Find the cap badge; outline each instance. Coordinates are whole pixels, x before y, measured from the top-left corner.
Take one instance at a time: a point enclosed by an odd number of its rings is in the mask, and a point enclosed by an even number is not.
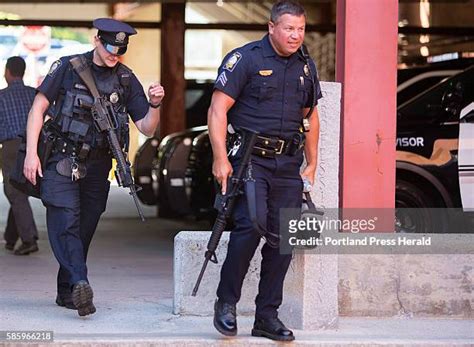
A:
[[[115,41],[115,42],[120,43],[124,43],[125,37],[126,39],[126,35],[125,32],[119,32],[116,34]]]

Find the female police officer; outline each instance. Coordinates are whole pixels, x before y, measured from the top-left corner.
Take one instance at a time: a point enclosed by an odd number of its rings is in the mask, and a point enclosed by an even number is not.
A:
[[[277,2],[272,8],[268,34],[262,40],[252,42],[229,53],[220,68],[208,114],[209,132],[214,156],[213,173],[225,192],[227,179],[239,164],[238,155],[228,160],[226,146],[226,135],[228,120],[234,128],[245,127],[259,132],[260,136],[252,157],[253,175],[256,181],[257,202],[256,213],[259,224],[270,233],[279,234],[279,209],[284,208],[302,208],[302,177],[313,183],[316,167],[319,130],[318,112],[315,108],[311,115],[304,149],[307,165],[300,177],[300,168],[303,159],[302,146],[302,135],[303,117],[322,95],[316,75],[314,63],[299,52],[305,34],[305,11],[297,2],[286,0]],[[240,298],[242,284],[251,260],[260,241],[260,235],[255,229],[249,214],[246,199],[241,197],[236,203],[233,216],[235,226],[231,234],[226,258],[222,268],[215,306],[214,325],[221,334],[233,336],[237,333],[236,304]],[[256,300],[256,317],[252,335],[284,341],[294,340],[293,333],[279,320],[277,310],[282,301],[283,282],[291,260],[291,254],[281,254],[278,248],[271,247],[268,242],[263,246],[259,291]]]
[[[36,185],[36,175],[42,176],[41,191],[41,199],[47,210],[48,235],[53,252],[60,265],[57,281],[57,305],[77,310],[81,317],[96,312],[93,302],[93,293],[87,277],[86,259],[89,246],[101,215],[105,209],[109,188],[108,174],[111,167],[111,157],[107,140],[95,127],[90,108],[83,106],[92,101],[89,91],[69,62],[71,57],[62,57],[53,64],[48,74],[40,86],[29,114],[27,126],[27,151],[24,167],[25,178]],[[158,108],[164,95],[164,90],[159,83],[153,83],[148,89],[148,101],[140,83],[131,70],[119,62],[120,56],[126,52],[129,36],[136,34],[135,30],[127,24],[108,18],[94,19],[93,26],[99,30],[94,39],[95,47],[93,51],[83,54],[84,60],[90,68],[100,94],[110,101],[117,116],[117,136],[122,144],[128,143],[128,114],[141,132],[149,137],[153,135],[159,122],[160,114]],[[64,138],[58,137],[54,142],[53,153],[46,166],[42,168],[37,154],[37,145],[40,132],[43,125],[43,116],[51,105],[54,125],[64,134]],[[73,173],[71,163],[78,164],[80,169]]]

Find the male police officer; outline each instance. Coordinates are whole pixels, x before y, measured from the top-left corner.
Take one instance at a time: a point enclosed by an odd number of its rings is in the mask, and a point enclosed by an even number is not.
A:
[[[24,167],[24,174],[29,181],[36,185],[37,174],[42,177],[41,188],[41,198],[47,209],[47,220],[49,240],[53,251],[60,265],[57,281],[57,305],[77,310],[81,317],[96,312],[93,302],[93,293],[87,277],[86,259],[90,243],[101,215],[105,209],[110,184],[107,178],[111,165],[111,155],[106,137],[96,129],[90,110],[92,100],[89,91],[70,63],[71,57],[63,57],[54,63],[44,81],[39,87],[29,117],[27,127],[27,151]],[[148,101],[140,83],[132,71],[119,62],[120,56],[126,53],[129,36],[136,34],[135,30],[127,24],[108,18],[94,19],[93,26],[99,30],[94,39],[96,49],[83,55],[86,63],[90,68],[100,94],[111,102],[117,119],[117,135],[125,148],[128,140],[128,114],[141,132],[148,136],[153,135],[159,122],[160,114],[158,108],[164,95],[164,90],[159,83],[153,83],[148,89]],[[53,122],[63,132],[64,138],[59,137],[55,140],[53,152],[46,166],[42,168],[37,153],[37,145],[40,132],[43,125],[43,116],[51,105]]]
[[[271,235],[279,234],[279,209],[284,208],[302,208],[302,177],[313,183],[316,169],[319,132],[319,120],[316,108],[311,114],[304,149],[307,165],[300,176],[300,169],[303,159],[303,132],[303,118],[322,95],[314,63],[299,51],[305,35],[305,13],[301,5],[293,1],[286,0],[276,3],[272,8],[268,34],[260,41],[252,42],[229,53],[225,58],[220,68],[208,115],[209,130],[214,156],[213,173],[225,193],[227,179],[239,164],[239,155],[228,158],[226,148],[226,133],[229,121],[234,128],[245,127],[261,132],[252,156],[253,177],[256,181],[257,217],[259,225]],[[236,305],[240,298],[242,284],[251,260],[260,241],[260,236],[253,226],[245,197],[241,197],[236,203],[233,217],[235,225],[230,237],[227,256],[222,268],[215,306],[214,325],[218,331],[227,336],[232,336],[237,334]],[[294,335],[278,318],[277,310],[282,301],[283,283],[292,255],[280,254],[279,249],[270,246],[268,242],[262,248],[261,276],[256,304],[256,315],[252,335],[283,341],[294,340]]]

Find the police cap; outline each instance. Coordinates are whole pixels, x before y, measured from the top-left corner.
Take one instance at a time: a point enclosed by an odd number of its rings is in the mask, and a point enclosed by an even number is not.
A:
[[[134,35],[137,33],[135,29],[129,25],[120,21],[110,18],[98,18],[93,21],[93,26],[98,29],[98,36],[104,44],[104,46],[110,53],[117,54],[121,54],[125,53],[128,42],[129,36]]]

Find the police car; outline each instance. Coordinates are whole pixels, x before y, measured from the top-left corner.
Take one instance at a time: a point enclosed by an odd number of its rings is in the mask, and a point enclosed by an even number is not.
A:
[[[472,232],[469,213],[474,212],[474,64],[464,70],[444,72],[440,70],[434,74],[442,80],[421,93],[397,106],[396,175],[396,187],[397,227],[399,231],[436,233],[449,232]]]

